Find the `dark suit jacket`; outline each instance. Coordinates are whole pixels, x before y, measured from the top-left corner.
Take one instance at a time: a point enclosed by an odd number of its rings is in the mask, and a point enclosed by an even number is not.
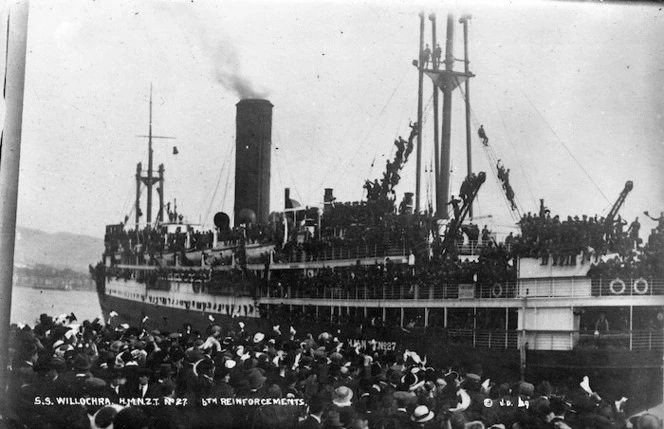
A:
[[[313,418],[310,414],[306,419],[297,423],[296,428],[297,429],[318,429],[322,428],[322,423],[318,422],[315,418]]]

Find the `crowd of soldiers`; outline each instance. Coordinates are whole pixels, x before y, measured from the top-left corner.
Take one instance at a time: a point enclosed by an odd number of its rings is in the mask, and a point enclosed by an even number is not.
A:
[[[295,428],[366,428],[373,429],[434,428],[462,429],[503,428],[625,428],[624,399],[603,397],[601,392],[593,392],[587,380],[554,386],[546,380],[521,381],[517,379],[491,380],[491,367],[484,371],[481,364],[432,364],[416,353],[370,340],[355,342],[323,332],[299,333],[288,327],[274,326],[271,332],[249,331],[241,321],[228,326],[211,325],[202,333],[185,324],[179,332],[147,331],[139,326],[102,324],[97,321],[78,323],[73,315],[54,319],[43,314],[34,328],[13,326],[9,389],[5,399],[8,411],[2,419],[15,428]],[[656,428],[645,419],[637,428]]]
[[[582,264],[591,261],[594,265],[590,275],[598,277],[624,276],[629,277],[664,275],[664,265],[661,261],[664,256],[664,222],[652,230],[646,242],[638,236],[641,226],[638,217],[629,224],[621,216],[611,219],[595,216],[569,216],[564,221],[557,215],[552,217],[549,211],[541,204],[540,215],[533,216],[530,212],[522,217],[520,224],[522,235],[508,238],[515,255],[542,258],[542,264],[548,264],[552,257],[551,264],[560,266],[577,264],[577,255],[583,255],[579,260]],[[614,254],[611,260],[600,260],[599,255]]]
[[[615,252],[623,255],[628,253],[639,242],[638,233],[640,226],[637,218],[626,232],[623,227],[628,224],[619,216],[614,220],[608,220],[603,217],[575,216],[569,216],[563,220],[557,215],[553,216],[547,211],[537,216],[533,216],[530,212],[522,217],[520,224],[522,235],[517,241],[519,252],[533,256],[554,255],[555,262],[570,255],[577,255],[581,253],[590,251],[602,254]]]
[[[508,263],[510,257],[508,252],[501,246],[486,248],[482,256],[475,261],[454,259],[441,263],[435,260],[417,264],[396,264],[389,262],[370,266],[358,265],[347,267],[327,268],[308,273],[294,270],[279,272],[272,275],[263,294],[275,297],[283,297],[330,298],[334,292],[337,298],[358,296],[373,299],[412,299],[416,297],[414,292],[417,287],[421,297],[432,289],[436,293],[442,293],[445,285],[471,284],[478,283],[488,285],[499,283],[515,282],[516,274],[514,267]]]

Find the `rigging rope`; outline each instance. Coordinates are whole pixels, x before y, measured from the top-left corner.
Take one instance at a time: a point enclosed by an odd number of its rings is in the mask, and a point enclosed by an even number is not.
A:
[[[210,203],[207,210],[205,215],[203,225],[207,224],[212,207],[213,204],[218,191],[224,169],[227,165],[230,167],[230,161],[232,157],[235,146],[234,144],[230,144],[230,152],[220,170],[215,187],[214,192],[211,198]],[[225,189],[224,196],[222,200],[222,207],[226,197],[226,193],[229,187],[230,168],[227,168],[227,177]]]
[[[433,96],[432,94],[429,99],[423,112],[422,119],[423,124],[420,128],[420,130],[424,129],[424,126],[427,122],[428,116],[430,112],[429,106]],[[365,180],[370,180],[371,175],[374,168],[377,156],[377,152],[376,152],[369,167],[366,175]],[[391,159],[395,149],[395,145],[393,143],[391,146],[390,154],[388,159]],[[367,191],[363,186],[360,200],[364,199]],[[395,130],[394,138],[398,137],[399,133],[398,129],[399,127]],[[403,120],[404,115],[402,114],[401,121]]]
[[[121,217],[124,213],[126,216],[127,210],[132,210],[135,205],[135,200],[133,203],[132,200],[132,196],[136,197],[135,196],[135,186],[131,186],[127,193],[127,195],[124,202],[122,206],[122,208],[119,214]]]
[[[397,91],[403,82],[407,74],[411,70],[406,70],[398,83],[390,95],[388,99],[382,108],[378,116],[370,128],[357,146],[356,150],[353,154],[345,163],[343,168],[338,175],[338,180],[334,184],[335,188],[345,175],[347,169],[356,158],[358,156],[358,152],[362,149],[366,140],[372,133],[378,122],[378,119],[380,119]],[[331,166],[327,173],[323,177],[318,187],[322,187],[329,174],[336,170]]]
[[[290,178],[292,186],[290,187],[300,200],[302,200],[301,195],[300,189],[298,187],[298,183],[295,179],[293,175],[294,168],[285,168]],[[283,151],[280,153],[284,156],[278,157],[276,149],[274,152],[277,158],[277,162],[283,158],[283,162],[287,165],[295,165],[293,164],[289,164],[287,158],[286,160],[287,151]],[[280,133],[278,129],[276,129],[276,135],[279,143],[279,147],[283,147],[282,142],[283,142],[281,138]],[[279,169],[279,175],[281,178],[281,169]]]
[[[557,138],[559,142],[572,158],[599,192],[605,199],[605,200],[611,204],[611,201],[607,197],[602,191],[584,167],[580,163],[567,146],[539,111],[537,108],[524,91],[517,85],[524,96],[528,101],[553,134]]]
[[[491,146],[482,144],[486,155],[489,160],[490,168],[497,181],[502,183],[498,177],[498,172],[497,168],[498,160]],[[522,210],[520,203],[517,199],[515,194],[514,198],[515,202],[516,210],[511,209],[511,204],[505,193],[506,192],[500,192],[505,203],[508,208],[508,210],[513,221],[517,222],[521,217]],[[471,122],[473,123],[475,129],[477,129],[478,122],[473,108],[470,107]],[[465,93],[457,78],[456,78],[458,86],[463,99],[467,102],[467,98]],[[516,214],[519,217],[515,217],[515,210]],[[467,105],[470,105],[469,101]]]
[[[126,215],[130,220],[136,210],[136,204],[134,203],[131,208],[131,209],[127,215]],[[143,191],[147,188],[143,185],[141,185],[139,191],[139,201],[143,194]]]
[[[602,191],[597,184],[583,167],[563,141],[557,134],[553,128],[546,120],[523,89],[519,84],[519,80],[514,78],[509,74],[507,74],[513,85],[519,89],[523,95],[533,108],[537,114],[551,131],[558,141],[568,153],[590,181],[609,204],[609,206],[613,204]],[[490,52],[494,55],[496,55],[494,51]]]
[[[278,130],[275,130],[275,134],[277,139],[277,146],[275,146],[274,154],[276,162],[275,162],[277,169],[278,183],[280,184],[279,189],[283,189],[286,188],[285,182],[281,170],[281,160],[278,149],[282,146],[282,141]],[[286,203],[284,201],[284,206]]]
[[[515,154],[519,168],[521,171],[527,186],[528,191],[530,195],[534,206],[537,207],[537,200],[533,194],[531,185],[520,161],[518,153],[512,143],[512,139],[503,114],[497,109],[498,113],[500,116],[504,129],[508,136],[507,141]]]

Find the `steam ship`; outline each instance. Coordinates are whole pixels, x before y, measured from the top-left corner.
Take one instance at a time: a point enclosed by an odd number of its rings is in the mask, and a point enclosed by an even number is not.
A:
[[[285,190],[285,208],[270,213],[270,179],[272,103],[262,99],[243,99],[237,105],[235,200],[233,219],[223,211],[215,214],[213,230],[187,221],[164,201],[164,165],[153,171],[152,144],[152,116],[150,112],[149,161],[146,172],[139,163],[136,170],[136,221],[106,226],[105,251],[93,273],[104,317],[112,324],[143,325],[147,330],[178,331],[186,324],[201,332],[214,323],[228,331],[242,329],[268,334],[291,329],[316,335],[326,333],[351,343],[380,350],[417,350],[432,362],[482,363],[486,374],[497,380],[520,375],[528,379],[556,381],[588,375],[596,387],[633,398],[630,403],[652,405],[662,399],[663,305],[664,283],[661,264],[663,231],[656,232],[646,243],[620,234],[618,213],[634,184],[627,182],[605,219],[553,219],[542,203],[538,215],[520,213],[503,167],[496,162],[490,172],[501,181],[512,210],[519,215],[519,234],[502,239],[480,232],[472,222],[472,203],[489,175],[470,171],[457,195],[450,200],[449,172],[451,96],[473,77],[465,60],[465,71],[455,71],[450,50],[453,19],[448,17],[447,52],[425,52],[422,33],[418,59],[414,61],[420,77],[419,113],[407,139],[399,138],[395,143],[397,149],[382,178],[366,182],[367,200],[343,204],[335,200],[333,188],[325,191],[323,207],[303,207]],[[427,75],[443,95],[442,140],[436,147],[436,209],[422,210],[419,199],[422,134],[422,81]],[[415,193],[407,193],[398,205],[394,192],[401,170],[411,155],[416,158],[418,174]],[[601,238],[593,249],[569,245],[583,227]],[[146,219],[142,224],[140,205],[141,186],[147,188]],[[643,264],[628,269],[619,265],[630,254]],[[152,197],[155,190],[159,197],[156,219],[152,220]]]

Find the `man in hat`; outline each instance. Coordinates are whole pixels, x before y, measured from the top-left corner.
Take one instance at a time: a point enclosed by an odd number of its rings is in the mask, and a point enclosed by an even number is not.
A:
[[[194,347],[193,347],[186,350],[184,354],[185,355],[185,359],[182,370],[178,372],[176,382],[176,396],[182,397],[189,392],[194,392],[197,380],[197,376],[194,372],[193,368],[196,363],[205,357],[202,351]]]
[[[356,413],[356,411],[351,401],[352,401],[354,394],[352,390],[345,386],[339,386],[334,390],[332,403],[328,410],[333,410],[339,413],[342,423],[347,427],[351,422]]]
[[[215,369],[215,364],[210,358],[205,358],[195,364],[194,371],[198,376],[197,382],[195,388],[195,397],[196,403],[199,403],[202,399],[211,397],[215,387],[214,375]]]
[[[544,380],[538,384],[536,391],[540,395],[531,400],[530,405],[534,410],[545,409],[550,406],[550,399],[553,392],[553,388],[549,381]]]
[[[137,389],[133,392],[133,396],[137,398],[142,398],[151,397],[148,393],[151,386],[149,379],[152,371],[146,368],[139,368],[136,370],[137,380]]]
[[[434,421],[435,414],[425,405],[420,405],[415,408],[410,418],[413,423],[414,423],[413,428],[419,429],[420,428],[434,428],[439,427],[438,422]]]
[[[78,353],[74,358],[73,366],[75,370],[66,372],[60,377],[66,391],[61,393],[73,397],[79,397],[83,396],[85,379],[92,377],[90,370],[92,366],[91,359],[84,353]]]
[[[410,428],[411,425],[410,414],[406,408],[416,400],[414,393],[402,391],[397,391],[393,393],[395,411],[391,413],[387,418],[386,424],[386,428],[391,429],[403,429]]]
[[[60,395],[66,390],[66,383],[63,381],[62,374],[67,371],[67,365],[65,361],[62,357],[56,356],[51,358],[48,366],[49,370],[45,376],[45,380],[51,380],[44,383],[44,390],[51,393],[54,396]]]
[[[297,406],[292,405],[272,404],[266,404],[259,407],[254,414],[253,419],[253,428],[288,429],[292,428],[296,425],[297,421],[298,410]],[[266,398],[279,399],[283,396],[280,387],[273,384],[268,387],[266,391]]]
[[[313,399],[309,404],[309,413],[305,419],[301,421],[296,425],[296,429],[318,429],[322,428],[322,417],[325,407],[325,405],[323,401],[319,399]]]
[[[484,404],[484,400],[486,396],[482,391],[480,383],[481,379],[479,375],[474,373],[467,373],[464,381],[461,386],[466,392],[470,398],[470,403],[465,412],[466,416],[469,420],[481,420],[486,407]]]
[[[246,381],[249,374],[254,367],[254,360],[250,358],[245,358],[244,346],[238,346],[235,352],[234,356],[236,364],[230,373],[229,383],[233,388],[237,390],[238,386],[242,381]]]
[[[644,211],[644,214],[654,221],[658,222],[658,226],[657,229],[660,233],[664,231],[664,211],[661,212],[659,217],[657,218],[654,217],[650,215],[648,211]]]
[[[323,427],[326,429],[337,429],[346,427],[342,421],[341,421],[339,413],[335,411],[329,411],[323,421]]]
[[[318,391],[319,384],[313,358],[305,355],[301,360],[300,364],[299,381],[300,379],[301,388],[305,398],[312,398]]]
[[[115,369],[111,374],[110,379],[107,384],[114,391],[118,398],[129,398],[134,397],[132,389],[131,390],[128,384],[127,385],[128,378],[124,369]]]
[[[249,392],[247,396],[250,398],[264,398],[266,389],[265,386],[266,377],[263,374],[259,368],[253,368],[249,373],[247,377]]]
[[[397,390],[397,386],[401,383],[401,379],[403,375],[401,371],[395,366],[394,368],[389,368],[387,376],[387,381],[380,384],[381,388],[381,392],[382,396],[388,398],[389,400],[388,404],[391,404],[393,400],[393,393]]]
[[[566,428],[570,428],[570,422],[567,421],[565,417],[568,408],[565,402],[560,398],[552,398],[550,402],[550,410],[549,423],[552,427],[561,429]]]
[[[229,384],[231,371],[236,367],[236,361],[229,359],[221,359],[215,366],[215,370],[214,374],[215,384],[214,390],[212,394],[213,397],[226,398],[233,398],[235,395],[233,387]]]
[[[173,366],[169,363],[162,363],[159,367],[155,372],[156,377],[157,379],[153,386],[156,387],[160,384],[164,383],[168,381],[173,382],[172,376],[173,374]]]

